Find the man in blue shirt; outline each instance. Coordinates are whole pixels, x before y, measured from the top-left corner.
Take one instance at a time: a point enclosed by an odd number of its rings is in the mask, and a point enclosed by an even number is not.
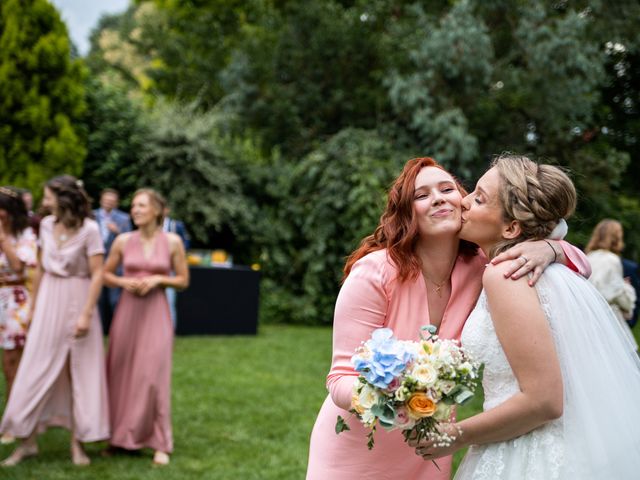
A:
[[[119,199],[119,194],[115,189],[107,188],[101,192],[100,199],[100,208],[94,210],[95,218],[99,226],[105,250],[105,259],[108,255],[112,244],[118,234],[132,230],[131,220],[128,214],[118,209]],[[104,331],[107,335],[111,324],[111,320],[120,296],[120,289],[114,288],[103,287],[99,300],[98,305]]]

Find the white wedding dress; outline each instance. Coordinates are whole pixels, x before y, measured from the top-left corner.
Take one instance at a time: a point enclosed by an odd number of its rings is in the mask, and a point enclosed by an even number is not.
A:
[[[608,304],[588,281],[560,265],[551,265],[536,285],[539,298],[553,334],[563,376],[564,408],[562,417],[526,434],[508,441],[470,447],[457,472],[454,480],[597,480],[630,480],[640,478],[640,361],[626,339]],[[483,382],[485,396],[484,411],[493,408],[505,401],[520,389],[498,339],[488,309],[486,295],[483,291],[463,330],[461,342],[476,360],[485,364]]]

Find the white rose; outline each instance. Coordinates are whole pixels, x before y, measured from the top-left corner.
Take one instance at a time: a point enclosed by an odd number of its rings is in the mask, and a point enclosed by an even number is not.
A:
[[[379,400],[379,394],[375,389],[368,385],[364,385],[364,386],[358,395],[358,402],[360,406],[367,410],[371,409]]]
[[[428,364],[416,364],[413,368],[410,374],[413,378],[417,380],[420,384],[427,387],[431,386],[436,382],[437,378],[437,372],[432,365]]]

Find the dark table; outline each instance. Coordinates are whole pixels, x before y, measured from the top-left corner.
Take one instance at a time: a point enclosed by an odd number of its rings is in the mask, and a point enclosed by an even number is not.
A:
[[[190,266],[190,286],[177,294],[177,335],[204,335],[257,334],[259,298],[259,283],[260,273],[248,267],[240,266],[226,267]]]

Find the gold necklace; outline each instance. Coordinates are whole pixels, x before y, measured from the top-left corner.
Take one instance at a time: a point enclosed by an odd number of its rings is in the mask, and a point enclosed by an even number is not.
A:
[[[449,274],[441,282],[437,282],[427,275],[423,269],[423,274],[425,278],[435,286],[434,290],[438,297],[442,299],[442,291],[443,287],[447,284],[451,277],[452,271],[455,264],[455,258],[449,270]]]
[[[434,280],[425,275],[426,278],[435,286],[434,290],[435,292],[438,296],[440,298],[442,297],[442,293],[441,291],[444,286],[447,282],[449,278],[447,278],[440,283],[435,282]]]

